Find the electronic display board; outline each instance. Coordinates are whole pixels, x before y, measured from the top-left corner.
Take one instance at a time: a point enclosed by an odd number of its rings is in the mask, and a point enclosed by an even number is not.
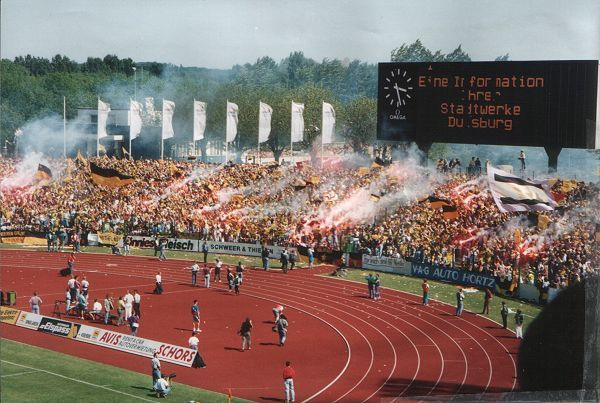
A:
[[[511,62],[453,62],[431,63],[380,63],[378,71],[378,104],[377,139],[381,141],[414,141],[418,143],[430,142],[578,148],[600,148],[597,125],[598,71],[598,61],[517,61]]]

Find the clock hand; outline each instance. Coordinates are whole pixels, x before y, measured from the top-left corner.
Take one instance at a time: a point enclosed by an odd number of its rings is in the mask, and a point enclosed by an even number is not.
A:
[[[396,89],[399,90],[403,92],[407,92],[407,89],[399,87]]]
[[[399,91],[400,88],[396,85],[398,84],[396,82],[394,85],[394,88],[396,91],[398,99],[398,104],[396,105],[400,106],[401,102],[401,99]]]

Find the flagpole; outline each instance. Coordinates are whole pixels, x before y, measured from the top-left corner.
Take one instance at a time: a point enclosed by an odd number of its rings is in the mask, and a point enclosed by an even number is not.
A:
[[[259,165],[261,164],[260,153],[260,121],[261,113],[262,113],[260,105],[260,100],[259,102],[259,111],[258,118],[259,122],[258,123],[258,138],[257,142],[258,148],[257,146],[258,155]]]
[[[164,139],[162,137],[162,133],[161,135],[161,142],[160,155],[160,159],[163,160],[163,153],[164,143]]]
[[[66,96],[63,96],[63,157],[66,158]]]
[[[293,115],[294,111],[293,106],[294,103],[292,99],[291,121],[290,140],[291,159],[291,165],[293,165],[293,123]]]
[[[99,156],[99,138],[98,134],[99,122],[99,116],[100,112],[98,109],[97,122],[97,159]],[[98,97],[98,105],[100,101]]]
[[[226,138],[225,143],[225,165],[227,164],[228,160],[228,143]]]
[[[130,113],[129,111],[130,119],[130,124],[129,143],[129,147],[128,151],[129,155],[129,158],[132,159],[132,152],[131,148],[132,146],[131,129],[131,121],[133,117],[131,105],[131,98],[130,101]],[[135,72],[135,67],[134,69],[134,74]],[[137,102],[137,99],[136,100]],[[136,106],[137,108],[137,105]]]

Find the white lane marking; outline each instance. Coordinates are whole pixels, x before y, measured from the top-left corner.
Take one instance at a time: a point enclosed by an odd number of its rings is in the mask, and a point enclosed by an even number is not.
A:
[[[4,378],[16,376],[28,374],[40,372],[38,370],[34,370],[32,371],[26,371],[10,374],[8,374],[0,376],[2,378]]]

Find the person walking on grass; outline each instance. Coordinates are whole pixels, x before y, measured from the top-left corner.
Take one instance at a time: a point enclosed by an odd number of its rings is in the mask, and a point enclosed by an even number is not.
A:
[[[158,358],[158,354],[156,351],[153,353],[153,357],[151,361],[152,373],[152,380],[153,390],[155,390],[155,386],[157,381],[161,378],[161,364],[159,359]]]
[[[37,292],[33,292],[33,296],[30,298],[29,303],[31,308],[31,312],[35,314],[39,314],[40,312],[40,307],[42,303],[42,299],[37,295]]]
[[[247,345],[247,350],[251,350],[251,331],[253,326],[250,318],[246,318],[244,322],[242,322],[240,329],[238,333],[242,338],[242,346],[241,351],[243,352],[246,347],[246,343]]]
[[[207,262],[209,250],[208,246],[206,241],[205,241],[202,246],[202,251],[204,259],[204,264],[208,263]]]
[[[192,318],[193,330],[195,332],[201,332],[200,327],[200,309],[197,300],[194,300],[191,309]]]
[[[484,293],[484,303],[483,307],[482,314],[486,314],[489,315],[489,308],[490,302],[493,296],[493,295],[492,291],[488,288],[485,288]]]
[[[507,329],[508,316],[509,312],[508,307],[507,307],[505,302],[503,300],[502,302],[502,306],[500,311],[502,319],[503,327],[505,329]]]
[[[285,403],[295,402],[295,397],[294,382],[293,380],[296,375],[295,370],[291,366],[291,362],[286,360],[286,365],[283,371],[284,388],[285,398]]]
[[[459,288],[459,290],[456,294],[457,303],[456,312],[456,316],[459,317],[461,316],[464,308],[464,302],[465,296],[462,288]]]
[[[523,331],[522,326],[523,328],[524,317],[521,310],[517,309],[515,316],[515,324],[516,338],[519,339],[523,339]]]

